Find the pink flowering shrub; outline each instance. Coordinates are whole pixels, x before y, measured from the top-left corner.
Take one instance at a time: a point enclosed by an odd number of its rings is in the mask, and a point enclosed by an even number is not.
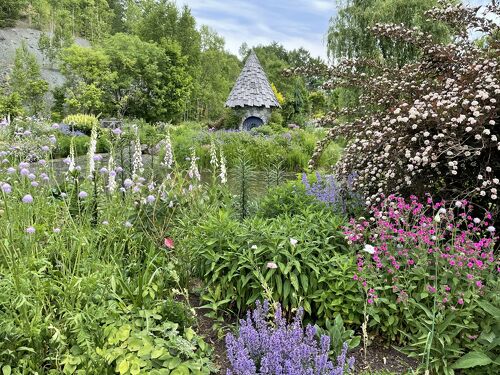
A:
[[[438,332],[432,346],[432,355],[443,363],[442,358],[458,358],[462,353],[475,346],[475,339],[483,332],[491,332],[493,323],[486,312],[481,309],[481,304],[492,302],[498,292],[499,257],[495,250],[497,238],[490,213],[477,214],[478,210],[466,200],[457,201],[451,204],[443,201],[435,202],[429,195],[423,203],[413,196],[409,200],[391,195],[372,208],[372,217],[368,219],[351,220],[345,231],[346,238],[349,244],[358,245],[357,273],[352,277],[360,282],[366,294],[367,310],[372,328],[385,334],[391,339],[404,343],[408,342],[425,359],[430,332]]]

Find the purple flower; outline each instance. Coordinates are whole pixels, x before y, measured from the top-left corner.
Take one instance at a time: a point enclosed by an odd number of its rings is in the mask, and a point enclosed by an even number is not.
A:
[[[31,234],[35,233],[36,231],[37,230],[33,227],[31,226],[25,229],[26,233]]]
[[[147,202],[149,203],[153,203],[155,200],[156,199],[155,196],[151,195],[149,195],[146,199]]]
[[[301,323],[304,311],[300,308],[293,321],[288,325],[282,314],[281,307],[277,305],[273,325],[268,322],[269,305],[267,301],[262,304],[257,301],[256,310],[247,312],[247,318],[240,321],[240,326],[237,338],[230,333],[226,337],[227,357],[231,365],[227,375],[242,375],[262,373],[269,374],[285,374],[290,375],[319,374],[340,375],[350,373],[354,361],[350,358],[346,367],[347,344],[345,342],[341,354],[338,358],[336,366],[329,358],[330,340],[329,336],[322,336],[319,341],[315,338],[316,330],[313,326],[309,325],[304,329]]]
[[[22,202],[26,204],[31,204],[33,201],[33,197],[29,194],[25,195],[22,199]]]
[[[38,161],[39,164],[43,166],[46,165],[47,161],[46,163],[46,160],[42,159]]]
[[[25,168],[23,168],[20,170],[20,174],[23,176],[28,176],[30,173],[29,169]]]
[[[132,186],[133,185],[133,181],[132,180],[127,178],[127,180],[126,178],[123,184],[125,188],[128,188]]]
[[[117,135],[118,136],[122,134],[122,130],[120,128],[116,128],[112,130],[113,134]]]
[[[107,168],[103,167],[99,170],[100,174],[104,174],[108,173],[108,172]]]
[[[84,191],[81,191],[80,193],[79,191],[78,198],[83,199],[87,198],[88,197],[88,193]]]
[[[45,145],[41,147],[41,150],[44,152],[46,152],[50,151],[50,147]]]
[[[12,192],[12,188],[10,184],[7,183],[3,183],[1,186],[2,190],[5,194],[10,194]]]
[[[53,232],[57,234],[61,232],[61,229],[59,228],[55,228],[54,227]]]
[[[38,187],[39,185],[40,184],[36,181],[32,181],[31,184],[32,187]]]
[[[93,160],[99,162],[97,161],[101,161],[103,159],[102,155],[99,155],[97,154],[93,156]]]
[[[7,173],[10,174],[14,174],[16,171],[16,169],[12,167],[10,167],[7,169]]]

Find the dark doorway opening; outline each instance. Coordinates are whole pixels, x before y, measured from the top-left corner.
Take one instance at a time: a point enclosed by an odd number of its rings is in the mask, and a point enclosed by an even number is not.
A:
[[[245,121],[243,123],[243,130],[250,130],[256,127],[260,126],[264,124],[263,120],[257,117],[253,116],[246,118]]]

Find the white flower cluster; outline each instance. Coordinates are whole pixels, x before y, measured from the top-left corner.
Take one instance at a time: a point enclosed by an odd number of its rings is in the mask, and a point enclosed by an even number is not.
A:
[[[97,144],[97,138],[98,136],[97,131],[97,127],[93,125],[91,132],[90,141],[88,151],[88,178],[93,178],[95,171],[95,161],[94,157],[96,152]]]
[[[135,179],[143,174],[144,168],[142,157],[142,149],[139,134],[138,128],[136,126],[135,129],[135,134],[136,136],[134,142],[134,146],[132,170],[132,175],[134,179]]]
[[[173,150],[170,135],[167,131],[167,133],[164,140],[165,154],[163,162],[163,165],[168,169],[166,170],[171,170],[173,166],[174,162]]]
[[[198,158],[197,158],[195,149],[193,147],[190,159],[191,163],[190,162],[190,167],[188,171],[188,176],[192,179],[196,181],[201,181],[201,176],[198,169],[197,162]]]
[[[428,35],[416,30],[393,25],[376,25],[374,33],[412,44],[422,50],[423,56],[419,63],[408,64],[400,68],[383,68],[377,77],[357,74],[355,69],[351,69],[356,81],[363,81],[363,92],[360,102],[366,104],[359,111],[362,116],[354,122],[338,124],[331,129],[325,140],[318,143],[312,162],[318,159],[329,140],[341,137],[351,140],[335,169],[341,180],[355,174],[354,187],[372,201],[381,193],[398,193],[421,194],[428,192],[438,192],[442,197],[459,195],[473,197],[476,202],[483,203],[491,209],[498,206],[498,183],[500,176],[500,133],[497,102],[500,98],[500,72],[498,68],[500,53],[497,45],[490,45],[487,50],[480,49],[471,41],[461,39],[451,45],[436,45]],[[479,25],[488,32],[488,22],[481,22],[465,8],[460,6],[447,13],[457,16],[461,24],[469,21],[470,28]],[[335,74],[333,68],[329,75],[338,81],[334,85],[352,85],[353,80],[346,76],[346,69],[342,67],[342,74]],[[369,105],[376,106],[383,110],[366,114]],[[331,121],[334,115],[326,116],[326,121]],[[440,15],[444,12],[428,13]]]

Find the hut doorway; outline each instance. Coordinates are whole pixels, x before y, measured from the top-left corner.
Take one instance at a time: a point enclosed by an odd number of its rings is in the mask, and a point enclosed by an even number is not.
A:
[[[247,131],[260,126],[264,124],[264,122],[261,118],[253,116],[249,117],[243,122],[243,130],[247,130]]]

